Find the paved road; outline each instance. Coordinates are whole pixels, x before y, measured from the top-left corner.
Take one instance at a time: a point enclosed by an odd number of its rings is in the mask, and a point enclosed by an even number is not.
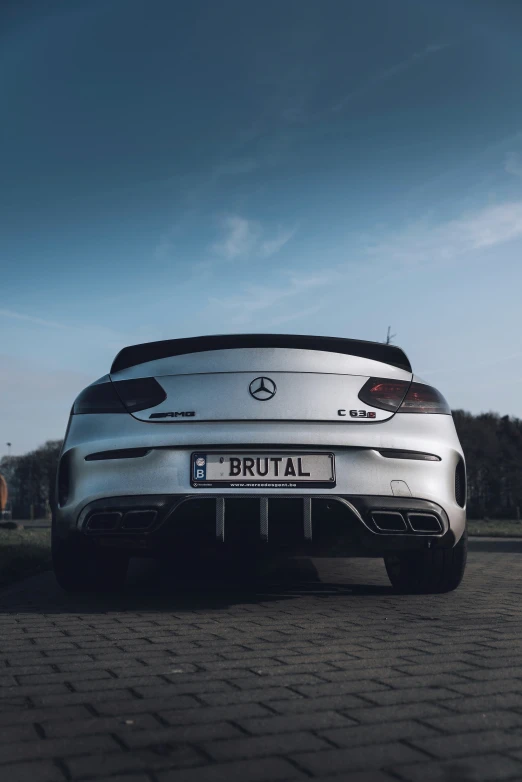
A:
[[[391,592],[380,560],[307,560],[250,585],[236,586],[215,580],[204,588],[175,584],[166,573],[137,568],[125,593],[114,598],[71,598],[58,591],[51,573],[36,577],[0,595],[0,778],[5,782],[63,782],[67,780],[110,780],[116,782],[251,782],[316,779],[358,782],[410,781],[522,780],[522,602],[521,553],[472,552],[465,582],[455,594],[430,597],[397,596]]]

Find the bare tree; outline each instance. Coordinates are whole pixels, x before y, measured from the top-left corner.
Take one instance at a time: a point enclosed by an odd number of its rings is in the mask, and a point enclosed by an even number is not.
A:
[[[49,507],[53,502],[54,484],[58,459],[61,447],[61,441],[48,441],[37,449],[22,456],[4,457],[0,462],[0,470],[3,474],[7,482],[13,514],[14,518],[44,517],[48,512]]]

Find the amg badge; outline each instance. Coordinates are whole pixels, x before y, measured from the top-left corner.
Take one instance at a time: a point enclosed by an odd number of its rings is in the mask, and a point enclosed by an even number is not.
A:
[[[149,417],[149,419],[172,418],[187,417],[193,417],[197,414],[193,411],[186,411],[182,412],[170,412],[152,413]]]

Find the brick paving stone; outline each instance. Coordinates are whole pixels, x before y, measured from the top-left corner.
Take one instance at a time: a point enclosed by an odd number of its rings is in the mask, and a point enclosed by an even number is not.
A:
[[[428,762],[406,766],[398,765],[392,767],[391,771],[398,775],[398,778],[407,782],[499,782],[506,780],[517,782],[522,779],[522,763],[500,754],[485,754],[466,758],[444,762]]]
[[[316,776],[321,774],[355,770],[365,770],[373,768],[387,767],[398,763],[424,760],[426,755],[420,751],[398,742],[382,744],[377,743],[367,746],[344,749],[327,750],[320,752],[304,752],[294,756],[295,761],[304,769]]]
[[[43,758],[66,757],[70,755],[85,754],[97,751],[110,753],[120,749],[112,737],[108,736],[90,736],[77,739],[56,739],[42,740],[31,742],[23,741],[0,746],[0,764],[11,764],[17,761]]]
[[[324,697],[291,699],[269,701],[266,705],[271,709],[281,714],[293,714],[307,712],[313,713],[314,712],[334,709],[349,714],[350,707],[357,708],[368,704],[359,697],[355,695],[347,694],[329,695]]]
[[[314,699],[331,695],[350,694],[362,694],[389,690],[391,686],[380,681],[374,681],[362,679],[355,681],[330,683],[323,683],[316,685],[308,685],[296,686],[294,689],[303,696]]]
[[[23,723],[8,726],[4,725],[0,728],[0,746],[6,744],[10,744],[14,742],[27,741],[34,741],[39,736],[33,724]]]
[[[506,692],[484,695],[455,697],[442,702],[444,706],[454,711],[468,713],[484,712],[485,711],[503,709],[522,709],[522,692]]]
[[[94,683],[101,679],[111,679],[110,674],[104,670],[78,670],[69,676],[64,676],[63,672],[41,673],[21,675],[17,676],[18,683],[23,686],[26,685],[39,685],[57,683],[69,682],[76,686],[76,684],[94,681],[90,686],[103,689],[107,686],[106,681],[98,685]]]
[[[316,675],[307,673],[299,674],[294,673],[289,675],[280,674],[276,676],[264,677],[257,675],[253,675],[247,678],[242,678],[234,679],[234,685],[242,689],[261,689],[266,686],[291,686],[311,684],[320,684],[323,680]]]
[[[496,711],[482,712],[453,715],[446,714],[442,716],[424,716],[422,722],[446,733],[450,733],[477,730],[485,730],[497,728],[509,728],[522,726],[522,715],[515,712],[514,711]]]
[[[374,725],[357,725],[326,730],[320,729],[318,735],[326,739],[338,747],[345,748],[374,744],[377,738],[382,742],[401,740],[411,740],[439,735],[437,729],[413,720],[407,720],[382,724],[378,728]]]
[[[413,688],[409,688],[380,690],[366,693],[366,699],[378,705],[405,704],[413,702],[425,702],[430,700],[439,701],[454,697],[456,693],[446,688],[432,687],[434,688]]]
[[[191,735],[196,743],[224,739],[235,739],[244,737],[244,733],[230,723],[218,723],[222,730],[216,730],[216,723],[208,725],[162,727],[158,725],[154,728],[148,730],[124,731],[121,726],[115,734],[122,743],[130,749],[146,748],[153,749],[160,747],[189,745],[190,741],[186,738]],[[197,741],[193,738],[197,736]]]
[[[463,756],[471,756],[480,752],[493,752],[512,749],[516,750],[522,743],[522,730],[485,730],[441,736],[411,739],[410,743],[414,746],[429,754],[439,758],[449,758]]]
[[[153,750],[139,749],[133,752],[103,753],[97,753],[78,757],[66,758],[65,765],[69,774],[72,779],[83,778],[97,778],[126,772],[130,773],[134,771],[165,769],[171,767],[185,769],[202,763],[202,756],[194,749],[187,744],[157,747]]]
[[[59,719],[63,721],[76,720],[81,720],[90,716],[89,712],[83,705],[75,706],[62,707],[57,711],[51,708],[33,708],[17,709],[0,713],[0,733],[3,732],[4,726],[11,726],[15,724],[30,723],[41,723],[47,720]]]
[[[9,674],[11,679],[11,685],[15,685],[18,680],[13,678],[25,674],[54,673],[55,669],[49,664],[42,664],[39,662],[38,664],[28,665],[13,665],[11,664],[2,671]]]
[[[107,691],[102,690],[95,692],[91,692],[87,695],[82,692],[72,692],[67,689],[64,692],[44,695],[32,695],[31,700],[34,706],[41,707],[54,707],[58,708],[81,704],[87,704],[94,705],[98,702],[103,702],[110,696],[122,700],[127,699],[132,701],[134,697],[130,691],[124,689],[116,691],[111,690]]]
[[[293,700],[298,699],[303,700],[303,696],[297,692],[289,688],[277,687],[266,687],[262,689],[261,693],[257,690],[240,690],[228,688],[226,691],[216,692],[206,692],[202,691],[199,695],[200,699],[206,704],[213,706],[261,701],[265,703],[276,700]]]
[[[181,681],[169,682],[165,681],[159,684],[134,686],[132,689],[139,697],[147,698],[154,697],[174,698],[181,695],[205,695],[216,692],[227,692],[233,690],[240,692],[226,681],[217,680],[215,681]]]
[[[160,729],[160,723],[151,714],[141,714],[130,717],[91,717],[87,719],[62,721],[58,719],[47,721],[40,721],[39,724],[47,738],[76,737],[86,735],[94,735],[106,733],[112,734],[117,733],[123,736],[130,732]]]
[[[375,724],[391,722],[402,719],[425,719],[429,717],[436,717],[440,716],[443,720],[446,716],[450,717],[455,715],[441,704],[433,702],[428,702],[418,703],[411,703],[377,707],[367,705],[363,708],[358,707],[345,709],[344,712],[353,719],[363,724]]]
[[[130,773],[128,774],[118,775],[107,777],[98,777],[96,782],[150,782],[151,778],[149,774],[141,774],[143,773],[136,774]]]
[[[248,733],[256,735],[262,735],[303,730],[323,731],[328,728],[345,727],[356,723],[348,718],[334,711],[319,711],[313,712],[288,715],[239,720],[238,724]]]
[[[396,782],[397,778],[396,776],[392,776],[384,772],[372,770],[373,771],[346,772],[339,774],[330,775],[326,776],[314,777],[314,782],[391,782],[392,779]]]
[[[243,759],[274,755],[288,755],[292,753],[310,750],[315,752],[327,749],[331,746],[324,740],[305,731],[252,737],[245,736],[240,739],[222,740],[210,742],[203,745],[204,749],[209,756],[216,760]]]
[[[522,692],[522,680],[511,678],[504,678],[498,679],[483,681],[469,682],[465,684],[459,684],[451,685],[451,690],[458,694],[465,696],[481,696],[490,694],[495,695],[505,692],[510,693]]]
[[[65,782],[66,778],[61,769],[48,760],[44,761],[25,763],[18,763],[9,767],[7,772],[4,767],[4,773],[9,775],[4,777],[5,782]],[[3,771],[0,766],[0,773]]]
[[[33,697],[63,694],[68,694],[70,691],[65,682],[58,681],[53,683],[43,684],[36,683],[29,685],[16,685],[9,687],[0,688],[0,701],[7,701],[14,697],[18,697],[22,696]]]
[[[465,674],[469,671],[475,671],[480,663],[471,663],[468,659],[464,660],[460,659],[453,662],[445,658],[442,662],[434,660],[420,664],[409,665],[402,663],[397,663],[397,669],[401,674],[405,674],[413,676],[420,675],[424,675],[428,676],[442,674],[453,673]]]
[[[170,741],[177,743],[188,743],[192,744],[222,739],[238,738],[245,735],[244,731],[230,722],[222,721],[210,723],[173,726],[166,728],[156,728],[150,735],[154,740],[160,733]],[[150,744],[154,742],[144,736],[139,731],[139,735],[126,733],[125,737],[122,733],[118,734],[127,746],[134,747],[145,746],[148,740]]]
[[[468,678],[468,672],[460,672],[458,673],[452,673],[428,675],[404,676],[395,677],[391,680],[387,677],[383,677],[380,680],[376,674],[375,678],[380,681],[384,679],[392,689],[410,688],[414,687],[423,688],[431,688],[436,687],[447,688],[453,691],[460,691],[455,685],[471,684]]]
[[[2,701],[0,699],[0,715],[5,712],[8,712],[15,708],[24,709],[28,707],[28,698],[24,697],[11,697]]]
[[[226,719],[235,721],[244,718],[270,715],[270,711],[265,707],[255,703],[247,703],[245,704],[236,704],[228,706],[206,707],[201,706],[196,709],[171,710],[160,712],[161,717],[171,724],[180,725],[198,724]]]
[[[515,668],[512,664],[509,664],[504,667],[486,668],[479,668],[475,671],[466,671],[465,675],[466,679],[471,679],[471,681],[492,681],[495,679],[504,679],[515,678],[520,679],[522,676],[522,668],[519,666]]]
[[[471,552],[463,587],[450,595],[422,596],[394,595],[380,560],[326,560],[293,564],[288,573],[249,584],[200,584],[171,589],[154,568],[136,567],[124,592],[111,596],[66,596],[48,572],[0,592],[0,779],[10,782],[211,782],[317,779],[326,782],[382,782],[522,780],[522,621],[522,586],[518,553]]]
[[[181,771],[173,770],[157,774],[158,782],[230,782],[236,780],[243,782],[276,782],[283,780],[306,779],[305,775],[286,760],[277,758],[269,759],[258,759],[254,762],[246,761],[227,762],[212,766],[205,766],[200,768]]]

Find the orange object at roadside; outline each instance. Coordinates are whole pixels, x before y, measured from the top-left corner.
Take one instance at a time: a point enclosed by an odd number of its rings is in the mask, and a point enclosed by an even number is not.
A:
[[[8,493],[7,484],[5,478],[0,473],[0,512],[4,511],[7,503]]]

